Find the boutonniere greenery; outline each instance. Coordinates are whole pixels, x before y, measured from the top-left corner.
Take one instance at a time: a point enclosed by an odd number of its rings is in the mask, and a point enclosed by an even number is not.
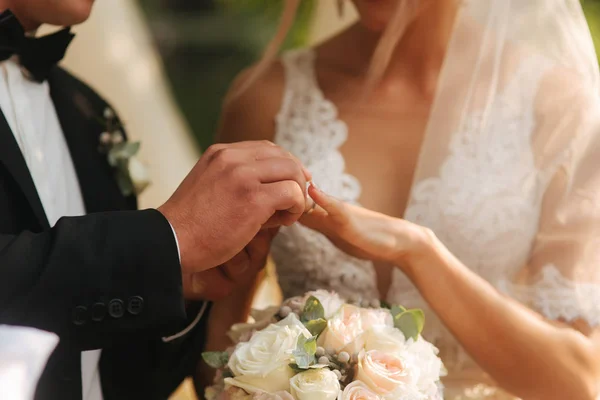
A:
[[[117,182],[121,191],[124,196],[139,195],[150,183],[149,175],[144,165],[136,156],[140,148],[140,142],[132,142],[126,141],[122,130],[123,126],[118,120],[112,109],[106,108],[99,122],[104,126],[104,130],[99,139],[100,143],[99,150],[107,156],[107,160],[110,166],[114,168]]]

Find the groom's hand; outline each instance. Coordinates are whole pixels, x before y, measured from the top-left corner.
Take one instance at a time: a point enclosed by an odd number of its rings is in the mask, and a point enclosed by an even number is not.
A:
[[[257,275],[265,267],[272,239],[276,235],[278,228],[262,229],[241,252],[225,263],[215,268],[202,272],[191,274],[184,274],[183,279],[183,283],[184,297],[188,300],[205,300],[216,301],[228,296],[236,289],[246,285],[253,284]]]
[[[213,145],[208,149],[169,200],[159,209],[172,225],[178,238],[183,274],[192,274],[223,264],[232,259],[250,242],[263,227],[272,227],[280,225],[289,225],[297,221],[307,208],[306,183],[310,178],[310,174],[297,159],[288,152],[268,141]]]

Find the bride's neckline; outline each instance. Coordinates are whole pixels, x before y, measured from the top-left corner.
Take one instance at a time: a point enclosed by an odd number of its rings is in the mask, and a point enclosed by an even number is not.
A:
[[[294,72],[287,75],[286,90],[289,95],[284,96],[284,103],[277,117],[277,121],[285,121],[289,113],[286,102],[295,94],[302,89],[305,96],[307,91],[311,100],[311,107],[320,111],[309,116],[315,125],[319,126],[320,131],[313,139],[317,141],[325,141],[321,148],[326,148],[332,159],[329,163],[336,163],[333,167],[327,164],[327,175],[346,184],[337,186],[339,193],[335,191],[330,194],[350,203],[361,206],[360,198],[362,194],[362,186],[360,180],[347,170],[345,157],[341,150],[342,146],[347,143],[349,127],[347,123],[340,117],[337,105],[327,98],[320,85],[317,74],[317,67],[318,53],[313,47],[289,51],[285,56],[292,64]],[[379,278],[376,267],[373,262],[368,262],[374,278],[375,287],[381,298],[387,298],[391,288],[391,284],[386,293],[382,293],[379,289]],[[414,188],[415,168],[408,194],[408,199],[403,216],[409,208]],[[323,190],[327,191],[328,187],[334,187],[331,182],[319,182],[317,171],[315,181]],[[328,162],[318,157],[310,157],[312,161],[319,163]],[[281,141],[279,127],[276,136],[276,141]],[[322,134],[326,131],[330,134]]]
[[[307,57],[307,70],[309,81],[313,90],[319,101],[323,103],[325,107],[331,109],[330,124],[339,124],[343,129],[343,133],[340,132],[336,145],[332,147],[331,151],[336,153],[343,163],[342,178],[350,179],[356,182],[357,186],[357,191],[352,199],[348,200],[354,204],[362,206],[360,199],[362,192],[362,185],[359,179],[347,170],[345,157],[341,150],[348,140],[349,128],[348,124],[339,115],[339,110],[336,104],[326,96],[319,81],[317,70],[318,52],[314,47],[308,47],[291,51]],[[423,156],[419,155],[412,175],[412,179],[407,196],[407,201],[404,209],[402,215],[404,217],[410,205],[414,187],[417,168]]]

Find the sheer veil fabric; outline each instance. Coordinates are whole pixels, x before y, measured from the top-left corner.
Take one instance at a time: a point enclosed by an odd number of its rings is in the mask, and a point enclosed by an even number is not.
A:
[[[469,219],[480,221],[463,227],[454,223],[456,239],[447,238],[448,243],[471,247],[463,253],[476,253],[478,247],[485,249],[486,269],[482,274],[510,294],[530,304],[549,317],[571,321],[581,318],[593,326],[600,324],[600,247],[598,242],[600,226],[600,159],[598,91],[599,77],[597,60],[591,36],[579,0],[463,0],[445,60],[422,148],[406,218],[426,225],[432,219],[451,219],[468,211]],[[507,258],[526,262],[513,264],[508,272],[494,266],[493,258],[506,262]],[[523,235],[514,234],[515,228],[533,233],[530,241],[522,242]],[[446,204],[436,205],[433,193],[450,193],[437,199]],[[462,260],[472,267],[477,267],[479,260]],[[497,252],[489,241],[502,243]],[[549,289],[561,289],[551,295]]]
[[[598,99],[598,64],[591,36],[579,0],[468,0],[462,2],[438,84],[405,217],[409,220],[432,228],[456,256],[502,291],[550,319],[582,323],[590,329],[600,325],[600,118]],[[475,385],[467,389],[463,379],[477,381],[477,368],[448,340],[443,328],[433,323],[431,337],[438,337],[450,368],[461,370],[454,383],[450,378],[448,398],[511,398],[490,386]],[[390,298],[401,302],[415,290],[402,274],[396,271]]]

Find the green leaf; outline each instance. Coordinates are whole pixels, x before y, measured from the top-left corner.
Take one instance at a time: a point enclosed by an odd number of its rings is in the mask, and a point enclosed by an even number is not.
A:
[[[211,367],[217,369],[223,368],[227,365],[229,358],[228,352],[216,352],[206,352],[202,353],[202,357],[205,362]]]
[[[306,340],[303,347],[305,352],[313,356],[316,354],[317,345],[316,340],[317,338],[318,337],[314,336],[307,340]]]
[[[406,308],[403,307],[398,305],[392,305],[394,306],[390,307],[390,311],[394,317],[397,315],[407,311]]]
[[[311,296],[306,302],[304,308],[301,318],[302,322],[306,322],[321,319],[325,319],[325,313],[324,308],[318,298]]]
[[[305,326],[309,331],[312,335],[316,336],[320,335],[327,326],[327,322],[324,318],[320,318],[318,319],[309,321],[304,323]]]
[[[314,364],[316,362],[315,355],[317,346],[316,345],[316,336],[307,339],[304,335],[300,335],[298,339],[297,345],[295,350],[293,353],[294,359],[299,369],[308,369],[310,365]]]
[[[394,326],[401,331],[402,331],[406,339],[413,338],[415,341],[422,331],[424,326],[424,319],[425,319],[423,311],[418,309],[410,309],[412,310],[407,310],[398,314],[394,315]]]

